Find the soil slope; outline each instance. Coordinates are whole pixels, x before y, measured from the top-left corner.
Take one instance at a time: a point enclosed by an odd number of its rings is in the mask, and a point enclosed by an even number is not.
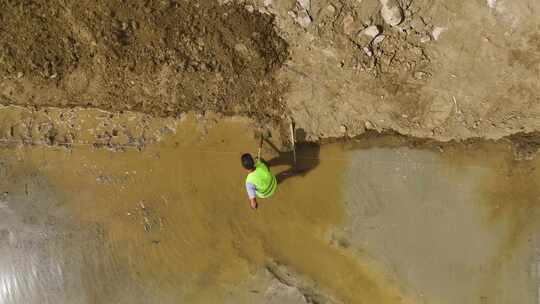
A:
[[[307,140],[315,141],[326,138],[359,136],[368,130],[393,131],[406,135],[443,141],[472,138],[499,138],[518,133],[529,133],[540,130],[540,21],[540,2],[533,0],[448,1],[408,0],[320,0],[273,0],[137,1],[55,1],[3,1],[0,6],[0,102],[4,105],[20,105],[31,109],[87,107],[111,111],[132,111],[155,116],[175,117],[187,111],[205,112],[211,111],[227,115],[247,115],[263,123],[294,120],[296,127],[305,131]]]

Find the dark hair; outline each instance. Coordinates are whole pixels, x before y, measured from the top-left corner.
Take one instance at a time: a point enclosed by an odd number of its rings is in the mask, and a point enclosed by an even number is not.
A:
[[[241,156],[241,162],[243,167],[248,170],[253,170],[254,168],[254,161],[251,155],[252,154],[246,153]]]

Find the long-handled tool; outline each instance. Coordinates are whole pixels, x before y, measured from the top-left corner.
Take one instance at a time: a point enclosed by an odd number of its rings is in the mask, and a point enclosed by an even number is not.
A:
[[[260,143],[258,151],[257,158],[259,161],[261,158],[261,152],[263,144],[264,138],[263,134],[262,133],[261,131],[260,138]]]
[[[260,137],[260,142],[258,150],[257,159],[260,160],[261,158],[261,153],[263,144],[265,139],[271,138],[271,132],[267,130],[262,130],[259,135]]]
[[[291,119],[290,127],[290,131],[291,141],[293,156],[293,162],[295,168],[296,166],[296,156],[295,145],[294,128],[294,124],[292,120]]]

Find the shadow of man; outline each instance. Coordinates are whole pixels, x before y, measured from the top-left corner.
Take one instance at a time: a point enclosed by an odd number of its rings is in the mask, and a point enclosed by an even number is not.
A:
[[[307,173],[315,168],[319,163],[319,157],[320,147],[318,144],[314,143],[305,142],[305,137],[306,133],[302,128],[295,131],[295,136],[297,143],[295,148],[296,152],[296,165],[294,161],[293,151],[287,151],[283,152],[278,149],[273,143],[266,139],[265,142],[279,154],[275,157],[269,160],[262,160],[270,167],[285,165],[289,166],[289,168],[276,174],[276,178],[279,184],[288,179],[296,176],[300,176],[304,177]]]

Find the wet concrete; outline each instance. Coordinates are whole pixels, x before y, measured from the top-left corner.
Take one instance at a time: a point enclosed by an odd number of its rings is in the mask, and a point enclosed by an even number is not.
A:
[[[287,163],[290,153],[276,153],[267,143],[264,154],[275,173],[285,172],[277,193],[272,199],[261,201],[258,211],[249,210],[242,183],[245,175],[239,165],[239,155],[246,151],[256,152],[257,140],[253,138],[249,121],[241,119],[223,120],[202,131],[193,119],[184,119],[163,142],[150,145],[140,151],[128,148],[121,152],[74,145],[69,149],[43,146],[5,147],[0,150],[1,225],[0,300],[10,303],[301,303],[309,299],[341,303],[536,303],[536,241],[539,174],[534,170],[539,161],[515,162],[507,144],[449,148],[444,153],[404,148],[385,148],[376,142],[368,149],[349,144],[300,145],[298,153],[300,173],[291,176]],[[271,142],[280,142],[277,133]]]

